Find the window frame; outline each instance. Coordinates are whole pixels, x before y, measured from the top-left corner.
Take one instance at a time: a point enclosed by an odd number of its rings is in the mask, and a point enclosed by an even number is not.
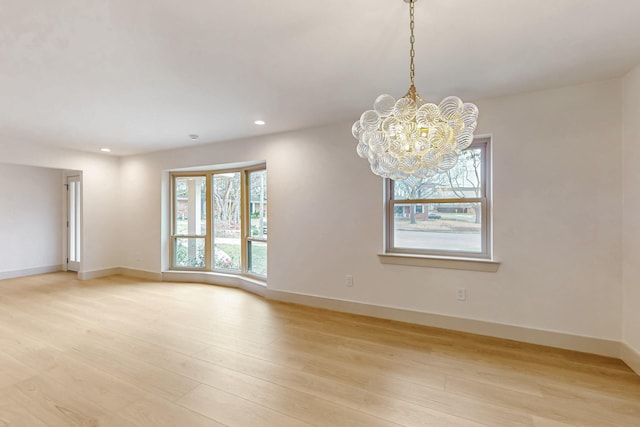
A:
[[[245,258],[244,226],[245,222],[244,211],[244,198],[245,188],[244,186],[245,178],[244,168],[227,168],[221,169],[211,170],[207,172],[211,187],[211,196],[207,203],[207,205],[211,213],[211,219],[210,223],[211,229],[211,238],[210,247],[212,252],[210,271],[228,274],[245,274],[244,267],[246,265]],[[213,176],[218,175],[231,174],[230,173],[240,173],[240,220],[241,224],[240,241],[240,266],[239,270],[233,269],[216,268],[212,258],[216,255],[214,249],[215,242],[215,228],[213,222],[215,217],[213,210]]]
[[[394,199],[394,182],[390,179],[384,179],[384,255],[412,256],[421,257],[460,260],[493,260],[492,245],[492,221],[491,208],[492,202],[491,169],[491,137],[475,137],[473,143],[465,150],[480,149],[482,170],[480,176],[480,183],[481,193],[478,197],[430,199],[408,199],[398,200]],[[408,248],[399,248],[394,246],[394,223],[395,219],[394,210],[397,205],[426,204],[435,204],[437,203],[480,203],[481,208],[481,251],[477,252]]]
[[[195,172],[173,173],[170,174],[171,189],[171,213],[170,236],[170,264],[172,269],[186,271],[207,271],[211,266],[211,227],[209,206],[206,209],[206,235],[177,234],[176,224],[178,204],[176,202],[176,182],[178,178],[191,177],[204,177],[206,186],[206,204],[210,199],[211,183],[210,174],[206,171],[193,171]],[[205,262],[203,267],[176,266],[175,262],[175,253],[176,247],[175,243],[178,238],[193,239],[205,238]]]
[[[242,193],[243,197],[242,201],[243,205],[242,215],[243,231],[242,247],[243,251],[243,261],[242,261],[244,273],[250,275],[261,278],[267,277],[265,276],[261,276],[251,271],[253,260],[250,256],[249,252],[249,248],[254,242],[263,243],[268,246],[267,240],[268,238],[266,234],[262,233],[263,238],[251,236],[251,201],[250,174],[256,172],[264,170],[266,174],[266,165],[263,167],[258,167],[246,168],[242,176],[241,186],[243,185],[244,192]]]
[[[266,235],[262,238],[250,237],[250,197],[249,174],[256,171],[267,170],[265,162],[255,165],[243,167],[183,171],[170,171],[170,198],[171,208],[169,250],[169,261],[170,269],[174,271],[186,271],[209,272],[247,276],[260,280],[267,280],[267,275],[254,274],[249,268],[248,246],[252,240],[267,244],[268,239]],[[216,268],[214,261],[214,231],[213,196],[213,175],[240,172],[240,200],[241,206],[240,219],[241,223],[240,254],[240,270]],[[184,177],[205,177],[206,181],[206,235],[188,235],[176,234],[177,205],[176,200],[176,179]],[[205,238],[205,262],[203,267],[177,266],[175,256],[175,243],[177,238]]]

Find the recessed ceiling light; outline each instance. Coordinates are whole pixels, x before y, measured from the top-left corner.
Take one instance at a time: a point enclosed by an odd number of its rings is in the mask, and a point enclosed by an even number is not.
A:
[[[107,153],[112,151],[108,148],[101,148],[100,151]]]
[[[257,120],[253,122],[255,123],[254,124],[261,126],[266,124],[266,122],[262,120]]]
[[[193,140],[197,140],[199,137],[199,135],[195,134],[191,134],[190,133],[189,138]]]

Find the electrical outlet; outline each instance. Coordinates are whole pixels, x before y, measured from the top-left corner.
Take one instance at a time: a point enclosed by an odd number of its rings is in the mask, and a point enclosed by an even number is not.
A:
[[[464,288],[458,288],[456,292],[457,300],[461,301],[465,301],[467,296],[466,289]]]
[[[351,275],[346,275],[345,278],[345,286],[350,287],[354,286],[353,285],[353,276]]]

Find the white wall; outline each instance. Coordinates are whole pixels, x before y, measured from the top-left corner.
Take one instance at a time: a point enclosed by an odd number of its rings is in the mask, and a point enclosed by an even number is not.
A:
[[[623,81],[623,188],[623,227],[624,233],[623,248],[623,341],[640,356],[640,220],[640,159],[640,65],[627,75]]]
[[[0,277],[15,275],[60,266],[63,260],[62,237],[63,211],[62,171],[56,169],[0,164],[0,234],[2,241],[0,248]]]
[[[494,173],[494,236],[495,258],[503,263],[497,273],[490,273],[380,264],[377,255],[382,249],[382,180],[369,172],[367,162],[357,157],[350,129],[353,120],[336,125],[272,136],[124,158],[121,164],[122,209],[128,213],[123,225],[122,266],[156,272],[161,271],[161,176],[166,169],[266,159],[269,177],[269,289],[278,290],[473,319],[612,340],[621,339],[621,176],[621,111],[620,84],[617,80],[482,101],[478,103],[481,112],[479,134],[493,133]],[[456,302],[455,291],[459,286],[468,288],[468,301]],[[354,275],[354,287],[344,287],[344,274]]]
[[[36,166],[48,168],[78,170],[83,172],[82,209],[83,222],[82,253],[83,257],[81,269],[82,273],[120,266],[119,247],[119,235],[121,219],[119,205],[119,159],[111,156],[67,150],[35,145],[28,142],[4,139],[0,135],[0,148],[2,152],[2,162],[14,164]],[[4,204],[4,198],[0,196],[0,203]],[[6,165],[0,165],[0,169],[5,169]],[[59,239],[55,244],[62,244]],[[61,183],[61,178],[56,183]]]

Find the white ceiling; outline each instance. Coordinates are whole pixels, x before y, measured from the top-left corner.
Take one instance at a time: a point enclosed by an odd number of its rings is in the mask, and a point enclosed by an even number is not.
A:
[[[0,0],[0,144],[32,142],[92,151],[108,145],[117,156],[309,127],[356,118],[383,92],[402,97],[408,88],[408,5],[399,0]],[[416,86],[424,99],[436,101],[447,95],[460,95],[465,101],[617,77],[640,63],[640,0],[418,0],[416,4]],[[252,122],[263,118],[268,124],[258,128]],[[189,140],[188,134],[200,134],[198,141]]]

